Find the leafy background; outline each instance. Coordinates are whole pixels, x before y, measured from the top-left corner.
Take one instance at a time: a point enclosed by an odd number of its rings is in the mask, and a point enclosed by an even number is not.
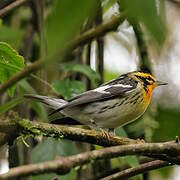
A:
[[[157,76],[165,80],[170,81],[170,79],[167,75],[167,69],[159,63],[169,66],[169,62],[161,60],[166,56],[165,51],[171,51],[173,48],[171,40],[169,24],[167,19],[168,11],[166,7],[176,6],[161,0],[150,0],[146,1],[140,0],[104,0],[100,1],[90,0],[85,1],[81,0],[74,1],[72,0],[52,0],[40,1],[31,0],[9,13],[2,17],[0,25],[0,82],[4,83],[11,77],[28,65],[40,59],[49,62],[47,67],[27,77],[8,89],[6,93],[1,96],[0,114],[3,115],[10,110],[15,110],[23,117],[40,121],[49,122],[48,116],[47,116],[49,109],[39,103],[23,100],[23,95],[27,93],[61,97],[61,98],[68,99],[91,88],[97,87],[103,78],[105,82],[117,77],[121,74],[136,69],[144,63],[141,52],[142,44],[139,44],[138,37],[143,37],[146,41],[147,50],[148,56],[149,69],[154,72]],[[147,141],[164,141],[174,139],[180,132],[178,128],[180,121],[179,99],[172,96],[171,89],[168,88],[164,91],[162,90],[156,94],[147,112],[137,121],[125,127],[121,127],[116,130],[116,135],[134,138],[143,138]],[[76,143],[65,140],[60,140],[48,139],[40,137],[35,139],[29,138],[26,140],[30,147],[26,147],[21,140],[17,140],[13,146],[9,148],[8,160],[4,154],[8,148],[3,148],[1,160],[6,159],[10,167],[18,166],[24,164],[41,162],[49,160],[53,160],[56,156],[67,156],[91,149],[90,145]],[[116,15],[125,11],[128,14],[125,22],[119,26],[117,31],[109,33],[103,37],[103,42],[104,49],[99,47],[99,39],[94,39],[93,41],[78,47],[73,51],[62,61],[61,55],[67,49],[70,42],[76,37],[99,23],[99,19],[104,22]],[[87,166],[81,167],[74,169],[61,179],[83,179],[88,176],[92,179],[100,176],[102,172],[93,168],[100,166],[107,170],[107,162],[95,162]],[[110,165],[111,169],[120,168],[137,166],[141,160],[135,156],[129,156],[125,158],[118,158],[111,160]],[[173,168],[164,168],[154,172],[132,178],[135,179],[167,179],[172,176]],[[55,174],[40,175],[29,179],[48,179],[59,176]],[[1,9],[12,2],[1,1],[0,6]],[[103,65],[102,59],[98,58],[98,54],[104,55],[105,68]],[[142,32],[131,30],[136,27],[140,25]],[[173,86],[173,91],[178,92],[174,84],[169,83],[169,87]],[[117,51],[114,53],[110,53],[109,46]],[[123,66],[125,60],[129,65]],[[113,58],[115,58],[117,63],[113,63]],[[101,147],[94,146],[93,148],[97,149]],[[104,68],[104,73],[100,70]],[[132,68],[131,64],[135,64]]]

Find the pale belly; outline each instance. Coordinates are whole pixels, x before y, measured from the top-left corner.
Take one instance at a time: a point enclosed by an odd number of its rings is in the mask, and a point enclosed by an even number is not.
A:
[[[77,120],[83,124],[90,125],[91,125],[93,121],[98,127],[105,128],[115,128],[129,123],[135,120],[142,115],[145,111],[148,105],[148,104],[145,106],[146,103],[143,100],[143,98],[136,98],[132,100],[134,101],[129,101],[129,103],[127,103],[127,99],[126,101],[124,97],[116,100],[110,100],[102,102],[100,102],[102,104],[98,104],[99,102],[93,103],[79,107],[75,107],[68,109],[67,108],[64,112],[66,115],[71,117]],[[100,106],[101,105],[101,108],[97,108]]]
[[[131,122],[135,120],[139,117],[145,112],[146,108],[141,108],[144,107],[141,103],[139,104],[126,104],[123,106],[119,107],[119,106],[112,110],[113,109],[110,109],[106,111],[99,116],[97,118],[97,123],[100,127],[109,128],[115,128],[121,126],[122,126]],[[103,117],[108,117],[104,119]]]

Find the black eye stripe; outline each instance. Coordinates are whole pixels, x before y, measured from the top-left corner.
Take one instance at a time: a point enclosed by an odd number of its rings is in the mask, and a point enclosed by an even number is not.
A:
[[[143,77],[138,75],[134,75],[138,78],[141,79],[144,83],[148,84],[149,82],[148,81],[156,82],[154,80],[154,78],[153,80],[150,76],[146,77]]]
[[[147,82],[145,77],[140,76],[136,75],[136,77],[140,79],[144,82]]]
[[[150,78],[152,77],[148,77],[145,79],[155,82],[154,79]]]

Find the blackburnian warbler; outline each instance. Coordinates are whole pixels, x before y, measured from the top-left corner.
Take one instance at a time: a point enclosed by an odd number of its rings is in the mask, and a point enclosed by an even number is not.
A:
[[[97,88],[83,93],[67,101],[61,99],[57,99],[44,96],[34,95],[25,95],[26,98],[31,98],[35,99],[52,107],[56,110],[51,113],[52,114],[59,112],[78,121],[83,124],[94,127],[105,128],[111,130],[115,128],[129,123],[135,120],[143,114],[147,108],[150,102],[152,91],[158,86],[168,84],[156,80],[152,75],[146,72],[139,71],[135,71],[122,75],[116,79],[104,84]]]

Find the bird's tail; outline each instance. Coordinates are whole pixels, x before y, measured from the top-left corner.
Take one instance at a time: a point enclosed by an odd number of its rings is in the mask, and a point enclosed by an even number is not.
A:
[[[68,102],[62,99],[58,99],[50,97],[37,95],[31,94],[28,94],[24,95],[25,98],[32,99],[40,102],[52,107],[54,109],[60,108],[62,106],[66,105]]]

